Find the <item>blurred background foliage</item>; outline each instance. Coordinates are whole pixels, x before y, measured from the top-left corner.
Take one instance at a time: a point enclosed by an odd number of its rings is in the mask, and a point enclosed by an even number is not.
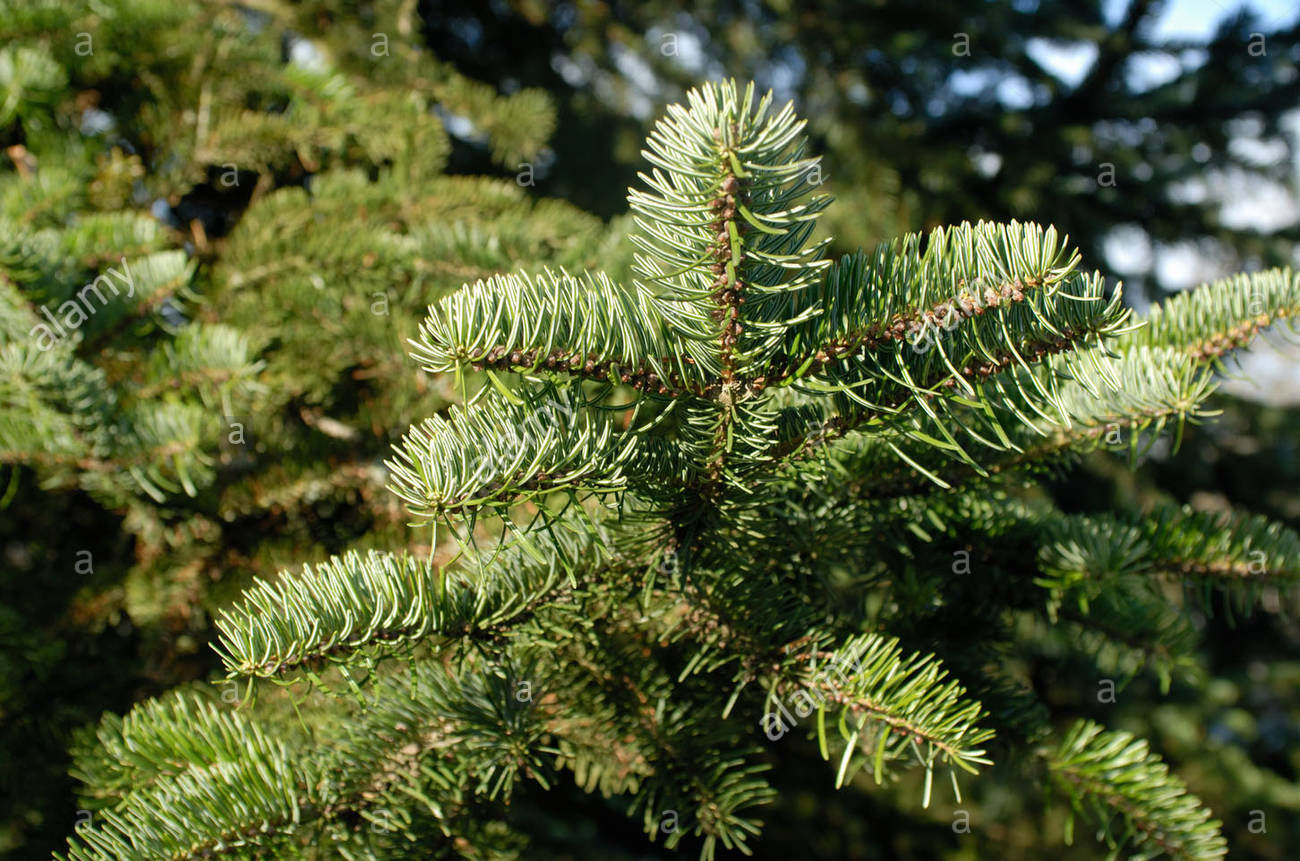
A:
[[[1101,263],[1108,238],[1139,228],[1151,245],[1206,244],[1223,272],[1290,261],[1299,231],[1292,200],[1289,222],[1243,219],[1219,207],[1223,183],[1294,182],[1294,137],[1296,74],[1300,45],[1295,14],[1265,18],[1261,8],[1202,0],[1171,3],[1154,0],[1016,0],[1012,2],[745,2],[547,3],[511,0],[487,3],[427,1],[421,5],[432,50],[475,77],[502,86],[543,86],[555,99],[559,120],[551,145],[556,158],[545,188],[605,217],[623,211],[623,190],[635,176],[644,124],[700,77],[727,75],[754,80],[799,104],[840,205],[828,224],[842,249],[858,248],[909,230],[978,218],[1029,218],[1055,224],[1079,244],[1086,258]],[[1206,23],[1201,39],[1161,25],[1174,12]],[[1166,283],[1141,259],[1117,274]],[[613,155],[595,161],[584,156],[593,149]]]
[[[1136,302],[1240,269],[1296,262],[1299,18],[1293,10],[1192,0],[988,0],[984,2],[632,2],[247,0],[0,0],[0,346],[0,706],[0,853],[36,859],[61,844],[79,815],[65,750],[77,728],[181,682],[213,677],[209,614],[250,581],[352,548],[424,548],[386,489],[382,458],[411,421],[445,407],[453,384],[421,374],[404,354],[426,304],[463,283],[523,265],[627,269],[625,192],[641,167],[640,144],[657,111],[702,77],[753,79],[799,105],[837,202],[822,221],[838,252],[951,221],[1018,218],[1055,224],[1083,248],[1087,264],[1126,278]],[[1269,594],[1249,619],[1222,612],[1203,619],[1205,662],[1230,681],[1208,692],[1177,678],[1167,694],[1143,672],[1121,683],[1111,703],[1096,672],[1050,651],[1019,657],[1054,699],[1146,737],[1222,819],[1235,856],[1286,859],[1300,842],[1300,634],[1293,595]],[[1139,474],[1102,452],[1053,483],[1067,511],[1129,510],[1157,497],[1213,511],[1235,503],[1300,528],[1300,367],[1292,357],[1247,363],[1271,385],[1237,385],[1216,422],[1189,430],[1179,451],[1153,450]],[[815,752],[791,738],[780,789],[789,802],[770,812],[761,857],[858,858],[1096,857],[1090,840],[1069,848],[1036,826],[1041,800],[1006,792],[1014,774],[965,799],[971,833],[956,831],[951,807],[898,815],[893,797],[915,787],[833,789]],[[650,858],[639,834],[602,801],[563,789],[519,802],[523,815],[545,816],[549,857]],[[101,311],[38,367],[29,343],[36,307],[53,307],[112,266],[147,273],[147,296]],[[84,401],[57,404],[42,396],[45,374],[86,380]],[[1207,22],[1198,36],[1169,29],[1171,15]]]

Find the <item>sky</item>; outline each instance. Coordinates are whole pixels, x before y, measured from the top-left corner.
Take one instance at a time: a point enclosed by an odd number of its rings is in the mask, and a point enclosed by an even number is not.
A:
[[[1153,31],[1153,38],[1199,40],[1211,35],[1222,19],[1246,6],[1260,16],[1262,29],[1271,30],[1294,23],[1300,16],[1299,0],[1169,0]],[[1300,404],[1300,349],[1274,335],[1240,355],[1242,374],[1225,382],[1224,388],[1240,396],[1280,404]],[[1226,273],[1218,271],[1222,264],[1190,246],[1153,249],[1140,230],[1117,230],[1107,248],[1108,264],[1114,269],[1154,265],[1166,285],[1188,288]],[[1300,202],[1290,190],[1279,186],[1258,184],[1220,195],[1223,202],[1224,221],[1265,229],[1300,218]],[[1075,84],[1085,76],[1097,53],[1093,45],[1075,48],[1040,41],[1029,48],[1034,59],[1066,83]],[[1146,86],[1156,86],[1177,75],[1177,61],[1171,57],[1135,57],[1129,71]],[[1131,0],[1108,0],[1106,10],[1109,23],[1117,23]],[[1300,88],[1297,89],[1297,110],[1290,113],[1287,124],[1295,138],[1300,140]]]
[[[1242,376],[1225,382],[1224,388],[1242,396],[1277,403],[1300,403],[1300,392],[1297,387],[1297,369],[1300,365],[1300,351],[1283,346],[1275,337],[1251,350],[1242,359]],[[1203,37],[1211,32],[1219,20],[1242,5],[1248,5],[1263,18],[1263,24],[1269,28],[1292,23],[1300,16],[1300,4],[1295,0],[1251,0],[1244,4],[1220,0],[1172,0],[1157,26],[1156,35],[1163,38],[1183,36]],[[1196,280],[1195,260],[1184,257],[1182,261],[1171,261],[1175,265],[1184,265],[1189,271],[1190,280]],[[1112,4],[1120,13],[1127,6],[1127,0],[1115,0]]]
[[[1200,0],[1173,0],[1167,6],[1154,34],[1159,38],[1184,36],[1191,37],[1204,37],[1210,33],[1219,20],[1243,6],[1249,7],[1262,16],[1264,25],[1270,28],[1295,21],[1299,8],[1294,0]],[[1107,0],[1107,17],[1113,22],[1119,19],[1129,4],[1129,0]]]
[[[1153,38],[1157,41],[1168,39],[1202,40],[1209,36],[1223,19],[1244,6],[1259,14],[1264,29],[1271,30],[1294,22],[1300,15],[1300,2],[1296,0],[1170,0],[1153,29]],[[1093,45],[1071,48],[1035,40],[1030,51],[1038,61],[1067,83],[1074,84],[1081,80],[1095,58],[1096,52]],[[1174,70],[1164,70],[1172,59],[1152,57],[1135,61],[1135,73],[1155,85],[1174,75]],[[1130,4],[1130,0],[1107,0],[1105,5],[1108,24],[1116,24]]]
[[[1222,20],[1246,7],[1258,14],[1261,30],[1266,32],[1294,23],[1300,16],[1300,0],[1169,0],[1153,29],[1153,42],[1169,39],[1200,41],[1210,36]],[[1300,220],[1300,203],[1288,188],[1274,185],[1249,188],[1249,193],[1224,195],[1223,219],[1232,226],[1271,230]],[[1097,57],[1097,47],[1091,43],[1073,45],[1032,38],[1027,49],[1033,59],[1069,86],[1080,83]],[[1177,56],[1153,53],[1133,57],[1126,70],[1132,84],[1141,88],[1155,87],[1177,77],[1185,65],[1192,67],[1204,61],[1204,54],[1193,51]],[[1165,283],[1193,286],[1204,263],[1187,254],[1165,254],[1158,264]],[[998,95],[1008,108],[1024,108],[1034,101],[1026,82],[1013,76],[998,84]],[[1285,148],[1243,138],[1233,142],[1238,150],[1262,161],[1285,158]],[[1105,13],[1111,26],[1118,23],[1132,0],[1106,0]],[[1297,89],[1296,109],[1284,118],[1284,126],[1300,141],[1300,88]],[[986,83],[985,78],[973,73],[954,82],[955,87],[978,89]],[[1150,253],[1129,244],[1134,262]],[[1220,187],[1232,186],[1231,178],[1217,182]],[[1300,162],[1295,168],[1300,177]]]

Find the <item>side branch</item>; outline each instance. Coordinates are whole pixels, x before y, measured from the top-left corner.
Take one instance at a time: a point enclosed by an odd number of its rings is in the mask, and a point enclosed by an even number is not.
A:
[[[492,370],[522,373],[534,373],[541,370],[599,382],[614,382],[629,385],[636,390],[676,398],[685,392],[707,398],[711,390],[671,369],[663,376],[663,368],[670,368],[677,363],[695,365],[692,357],[660,357],[658,365],[630,362],[616,358],[603,358],[595,352],[580,354],[557,349],[545,354],[537,349],[520,350],[496,344],[480,355],[472,356],[464,348],[451,354],[456,361],[479,371]]]
[[[916,344],[925,333],[941,327],[949,330],[959,322],[984,314],[989,309],[1024,301],[1027,290],[1042,287],[1045,282],[1033,276],[1022,279],[1017,279],[985,288],[982,294],[973,295],[963,289],[960,294],[923,310],[911,309],[901,312],[885,323],[874,323],[864,329],[853,331],[830,340],[811,358],[782,356],[776,358],[773,371],[764,377],[756,389],[818,374],[836,362],[855,354],[909,341]],[[958,285],[965,288],[964,282]]]
[[[1008,351],[999,353],[987,361],[965,364],[957,375],[943,374],[928,379],[915,390],[898,385],[890,397],[862,408],[849,411],[831,417],[809,432],[781,443],[774,450],[773,455],[777,461],[805,458],[814,454],[824,446],[874,422],[896,416],[911,403],[935,401],[940,395],[939,389],[955,389],[958,377],[972,383],[982,381],[1007,370],[1021,367],[1020,360],[1035,362],[1073,349],[1087,338],[1096,336],[1098,331],[1077,332],[1066,330],[1061,336],[1029,342],[1015,353]]]

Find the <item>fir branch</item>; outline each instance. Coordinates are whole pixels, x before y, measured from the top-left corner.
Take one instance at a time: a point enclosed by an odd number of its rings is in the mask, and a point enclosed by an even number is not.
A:
[[[1174,674],[1182,671],[1194,676],[1200,669],[1195,653],[1200,633],[1188,617],[1161,595],[1139,584],[1127,584],[1100,592],[1086,602],[1066,603],[1051,609],[1053,635],[1068,651],[1085,654],[1103,673],[1112,673],[1122,680],[1132,677],[1147,668],[1158,676],[1162,691],[1167,693]]]
[[[129,795],[118,807],[99,812],[99,822],[70,838],[67,854],[54,854],[63,861],[118,861],[129,858],[199,859],[229,854],[246,855],[251,848],[269,847],[291,835],[310,814],[315,801],[311,789],[315,782],[306,764],[279,741],[249,737],[239,759],[215,761],[203,769],[187,769],[175,775],[158,778],[151,786]]]
[[[144,214],[127,210],[118,212],[89,212],[81,214],[73,228],[59,234],[58,246],[61,253],[76,260],[85,271],[96,271],[106,266],[113,266],[124,258],[144,258],[167,250],[165,232],[158,221]]]
[[[519,680],[541,684],[528,668],[516,667],[509,653],[497,656],[494,664],[468,659],[451,669],[438,659],[417,661],[409,672],[384,678],[368,692],[363,712],[341,726],[342,736],[324,771],[322,816],[331,819],[354,813],[359,808],[401,809],[414,797],[425,805],[427,814],[441,821],[445,835],[453,832],[459,812],[470,805],[474,796],[508,798],[517,779],[528,777],[546,785],[549,768],[544,758],[545,712],[537,706],[530,686],[528,698],[519,697]],[[437,791],[433,797],[424,794],[431,784]]]
[[[1300,535],[1282,525],[1261,516],[1226,512],[1198,512],[1187,506],[1162,505],[1141,516],[1081,515],[1060,518],[1050,524],[1049,538],[1039,550],[1040,584],[1060,595],[1079,592],[1093,596],[1116,579],[1162,577],[1180,581],[1188,587],[1188,594],[1201,594],[1211,586],[1248,604],[1263,586],[1288,584],[1300,580]]]
[[[608,699],[615,707],[615,719],[629,736],[618,740],[620,745],[635,737],[645,750],[644,763],[614,764],[614,769],[631,773],[619,783],[635,791],[628,814],[642,812],[647,835],[658,835],[663,810],[695,811],[682,828],[668,834],[664,845],[672,850],[688,832],[702,837],[700,861],[712,860],[719,845],[745,851],[748,837],[758,832],[759,823],[742,812],[771,802],[776,792],[760,776],[769,766],[753,761],[761,752],[745,739],[738,725],[702,721],[697,692],[664,685],[667,680],[655,661],[647,661],[639,649],[629,662],[618,631],[594,625],[606,648],[597,654],[567,652],[564,656],[591,676],[585,691],[598,691],[597,700]],[[581,726],[582,716],[560,712],[555,726],[570,728],[563,757],[588,784],[611,782],[600,777],[612,767],[598,755],[574,756],[587,732],[572,733],[573,728]]]
[[[167,344],[151,358],[147,371],[147,382],[133,394],[137,400],[147,401],[169,391],[197,389],[208,406],[221,406],[225,411],[223,415],[231,415],[231,394],[236,393],[245,397],[265,388],[255,379],[266,363],[252,358],[257,352],[245,333],[223,324],[206,325],[194,323],[183,328],[172,342]]]
[[[796,657],[797,663],[806,663],[794,677],[783,678],[770,688],[764,712],[765,729],[781,712],[772,709],[782,695],[788,696],[804,716],[815,708],[822,758],[831,758],[825,730],[827,716],[834,716],[845,744],[836,778],[837,787],[845,782],[854,749],[861,742],[864,755],[873,757],[876,781],[883,779],[883,763],[902,758],[910,752],[929,773],[937,761],[974,773],[978,764],[990,764],[981,745],[993,737],[993,732],[976,726],[984,713],[979,703],[964,700],[965,689],[949,676],[937,659],[919,654],[903,655],[897,639],[868,634],[854,637],[833,651]],[[864,733],[869,722],[877,726],[870,734]]]
[[[131,793],[146,791],[160,780],[174,778],[192,769],[205,769],[218,762],[235,762],[250,751],[266,751],[274,747],[266,728],[243,713],[224,709],[193,693],[174,692],[164,697],[143,703],[122,718],[110,713],[103,718],[94,735],[95,744],[80,749],[70,773],[87,786],[86,794],[98,806],[121,804]]]
[[[798,295],[793,315],[805,320],[786,331],[784,355],[775,358],[768,385],[821,372],[827,366],[861,351],[872,351],[905,341],[918,344],[925,335],[940,338],[964,321],[1010,303],[1021,302],[1035,290],[1053,291],[1066,280],[1078,265],[1080,255],[1058,238],[1054,229],[1011,221],[1008,225],[983,222],[936,229],[926,236],[922,253],[922,234],[915,233],[878,247],[872,255],[860,251],[835,263],[817,286]]]
[[[818,259],[824,243],[805,247],[815,216],[829,201],[821,194],[805,201],[816,159],[803,159],[802,125],[789,105],[771,115],[771,94],[754,103],[752,85],[741,94],[733,81],[689,93],[689,107],[673,106],[649,136],[646,157],[658,168],[642,178],[652,191],[631,190],[629,200],[639,230],[631,238],[641,251],[634,266],[638,287],[657,297],[656,306],[668,327],[680,338],[696,368],[718,384],[711,394],[718,410],[706,433],[699,433],[693,458],[703,465],[715,490],[722,484],[734,437],[747,431],[735,407],[741,396],[739,379],[752,377],[778,345],[789,294],[810,285],[827,262]]]
[[[962,409],[943,414],[956,432],[967,435],[989,453],[970,460],[935,446],[931,441],[942,434],[937,422],[929,416],[919,416],[878,436],[867,436],[835,457],[848,479],[842,492],[855,497],[886,498],[918,494],[957,487],[975,481],[1020,475],[1024,469],[1047,465],[1106,443],[1114,435],[1135,451],[1142,434],[1149,429],[1159,432],[1171,422],[1196,421],[1208,414],[1202,407],[1215,389],[1209,372],[1185,361],[1175,350],[1143,348],[1113,358],[1096,349],[1075,357],[1070,370],[1058,366],[1054,376],[1065,381],[1054,391],[1054,404],[1028,394],[1036,388],[1023,381],[1004,387],[995,380],[978,387],[978,401],[993,409]]]
[[[1118,852],[1129,846],[1135,858],[1153,858],[1163,853],[1175,859],[1214,859],[1226,856],[1227,846],[1219,830],[1220,825],[1159,758],[1150,752],[1146,743],[1123,731],[1107,731],[1092,721],[1079,721],[1046,759],[1053,782],[1070,801],[1075,811],[1086,815],[1096,823],[1108,845]],[[1067,842],[1072,842],[1073,816],[1067,826]]]
[[[1300,274],[1290,269],[1272,269],[1255,273],[1242,273],[1172,296],[1150,311],[1146,325],[1129,334],[1118,343],[1119,349],[1131,349],[1141,345],[1173,347],[1182,351],[1194,361],[1215,363],[1230,351],[1246,346],[1263,328],[1284,323],[1295,333],[1300,313]]]
[[[452,407],[449,418],[435,417],[409,429],[388,465],[394,479],[390,489],[406,502],[413,515],[431,519],[450,513],[471,513],[481,508],[503,509],[519,501],[558,491],[608,495],[634,486],[673,479],[684,472],[679,455],[661,442],[641,435],[621,432],[604,410],[588,408],[581,391],[544,388],[517,393],[494,392],[469,407]]]
[[[552,557],[546,560],[516,541],[487,559],[467,557],[457,567],[437,569],[427,560],[372,551],[364,557],[354,552],[305,568],[299,577],[282,576],[278,582],[262,582],[244,594],[243,603],[222,611],[217,624],[222,642],[217,650],[230,673],[269,677],[325,659],[345,660],[364,648],[390,655],[432,637],[444,644],[490,636],[528,619],[543,603],[556,600],[565,589],[566,577],[580,560],[585,567],[602,558],[598,544],[571,525],[550,530]],[[488,566],[481,573],[474,570],[475,563]]]
[[[412,355],[427,371],[439,373],[473,367],[532,374],[551,373],[626,384],[640,390],[675,396],[683,390],[701,391],[703,380],[664,330],[645,294],[632,295],[601,273],[578,278],[546,270],[536,279],[523,273],[491,277],[444,298],[423,322]]]
[[[409,804],[416,799],[450,846],[475,824],[461,819],[477,793],[500,787],[517,772],[542,768],[539,714],[515,698],[509,680],[467,663],[453,674],[438,661],[422,661],[407,675],[389,678],[372,688],[361,711],[326,714],[311,742],[291,749],[272,739],[257,720],[207,706],[198,710],[199,726],[188,728],[178,720],[191,713],[150,706],[138,708],[123,721],[107,720],[100,734],[109,742],[108,755],[125,743],[128,760],[148,780],[130,789],[114,808],[98,812],[96,822],[69,840],[69,861],[106,861],[140,857],[195,859],[220,856],[263,857],[268,850],[289,855],[329,834],[339,849],[357,844],[356,823],[369,822],[372,831],[397,836],[414,827]],[[458,762],[473,758],[479,766],[469,772],[449,767],[453,749]],[[512,712],[504,716],[491,705],[483,712],[485,699]],[[490,736],[509,751],[483,744]],[[531,769],[517,760],[520,753],[527,756]]]
[[[857,430],[886,431],[920,412],[940,437],[947,433],[937,426],[954,418],[954,410],[976,401],[1000,413],[1018,415],[1021,423],[1033,424],[1033,417],[1062,411],[1054,392],[1063,382],[1097,364],[1087,347],[1096,345],[1124,325],[1127,316],[1116,292],[1108,301],[1101,298],[1104,286],[1099,277],[1073,276],[1074,290],[1038,291],[1022,302],[1006,306],[953,331],[948,346],[940,342],[922,353],[897,345],[882,351],[857,355],[825,367],[824,380],[813,378],[794,384],[810,393],[835,393],[840,407],[835,414],[800,429],[788,425],[787,436],[774,450],[776,460],[806,457]],[[1037,375],[1030,366],[1042,366]]]

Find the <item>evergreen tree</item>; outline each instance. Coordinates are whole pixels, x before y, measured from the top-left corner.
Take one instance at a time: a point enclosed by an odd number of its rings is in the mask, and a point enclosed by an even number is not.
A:
[[[607,232],[599,220],[560,201],[536,198],[519,172],[520,161],[537,162],[556,119],[547,96],[531,88],[505,94],[459,74],[424,50],[410,3],[366,3],[353,18],[325,15],[323,6],[123,0],[0,0],[0,420],[0,716],[0,853],[59,845],[75,815],[65,753],[71,728],[213,669],[211,613],[247,585],[297,561],[406,539],[403,512],[385,491],[382,459],[404,425],[446,404],[446,385],[408,371],[400,353],[426,304],[463,283],[508,269],[516,257],[581,268],[596,265]],[[496,176],[452,175],[448,166],[457,147],[482,148]],[[456,144],[446,127],[471,130]]]
[[[1121,442],[1134,455],[1207,415],[1215,368],[1267,326],[1291,325],[1300,309],[1300,275],[1282,269],[1237,276],[1171,299],[1140,320],[1052,227],[966,222],[830,260],[811,235],[825,206],[795,113],[730,82],[699,87],[655,125],[645,153],[653,168],[629,195],[637,254],[629,277],[543,266],[480,279],[435,303],[410,344],[423,370],[455,379],[462,403],[409,428],[387,463],[390,485],[416,522],[459,548],[450,560],[417,551],[346,553],[254,585],[220,615],[218,651],[232,679],[247,682],[239,709],[208,687],[175,691],[105,721],[78,751],[75,770],[95,811],[64,857],[527,857],[584,839],[533,819],[511,799],[571,787],[621,801],[664,846],[689,845],[704,857],[757,845],[776,776],[801,738],[816,747],[834,784],[898,784],[921,806],[991,778],[993,762],[1015,762],[1055,793],[1111,847],[1144,857],[1221,858],[1227,848],[1213,815],[1142,739],[1049,704],[1014,658],[1036,649],[1063,648],[1116,675],[1149,668],[1168,679],[1192,658],[1194,613],[1221,599],[1246,607],[1260,588],[1300,576],[1300,536],[1245,512],[1214,518],[1165,507],[1135,519],[1065,515],[1033,482],[1086,452]]]

